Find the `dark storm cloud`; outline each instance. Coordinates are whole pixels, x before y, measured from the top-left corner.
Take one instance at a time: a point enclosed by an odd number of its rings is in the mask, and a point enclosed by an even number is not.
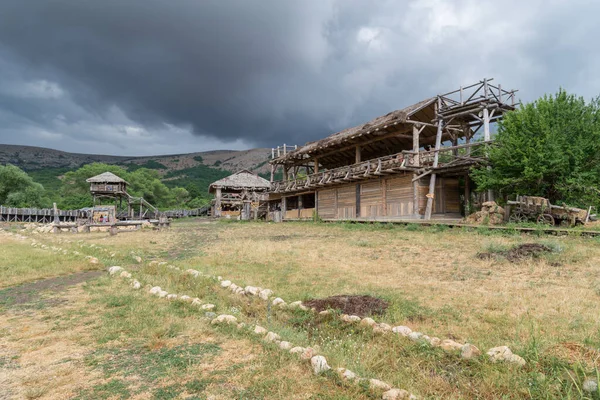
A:
[[[24,143],[25,137],[56,147],[79,151],[95,145],[114,153],[141,154],[203,150],[214,147],[274,146],[284,142],[301,144],[419,100],[487,76],[494,76],[505,85],[520,88],[525,101],[562,86],[589,97],[600,90],[600,82],[595,74],[600,58],[588,50],[599,31],[592,16],[600,7],[588,1],[507,1],[502,3],[467,0],[416,0],[412,1],[320,0],[291,1],[271,0],[187,0],[171,1],[145,0],[109,1],[69,0],[3,0],[0,13],[0,142]]]

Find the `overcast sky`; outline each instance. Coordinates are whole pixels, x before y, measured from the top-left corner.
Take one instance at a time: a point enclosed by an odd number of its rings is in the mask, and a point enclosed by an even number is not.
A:
[[[302,144],[418,101],[491,76],[506,89],[518,87],[520,99],[527,102],[561,87],[590,99],[600,94],[600,23],[600,3],[596,0],[508,0],[498,1],[476,0],[289,0],[0,0],[0,143],[44,146],[68,151],[125,155],[144,155],[275,146],[279,144]]]

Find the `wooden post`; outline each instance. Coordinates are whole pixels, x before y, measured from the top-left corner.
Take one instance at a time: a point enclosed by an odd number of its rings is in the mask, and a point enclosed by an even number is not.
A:
[[[220,186],[215,189],[215,205],[214,216],[217,217],[221,217],[221,198],[222,194]]]
[[[274,166],[272,163],[271,167],[270,176],[270,182],[273,183],[274,179],[275,164]]]
[[[286,197],[282,197],[281,202],[281,213],[282,213],[281,218],[282,222],[285,218],[285,217],[287,210],[287,199]]]
[[[54,221],[55,224],[59,224],[60,222],[59,216],[58,213],[57,204],[55,203],[53,203]]]
[[[314,173],[318,173],[319,171],[319,162],[318,158],[314,158]]]
[[[361,162],[361,148],[358,144],[355,149],[355,163],[357,164]]]
[[[470,203],[470,189],[469,174],[467,173],[464,178],[465,179],[464,184],[464,194],[465,198],[464,205],[465,213],[465,217],[469,215]]]
[[[418,179],[416,179],[418,175],[417,174],[413,174],[413,213],[415,217],[420,217],[419,210],[419,190]]]
[[[381,182],[382,204],[382,212],[384,217],[387,216],[387,194],[386,179],[382,177]]]
[[[285,165],[283,165],[283,178],[284,182],[287,182],[288,180],[288,167]]]
[[[419,141],[420,131],[420,126],[419,128],[416,124],[414,125],[413,126],[413,133],[412,131],[413,139],[413,166],[418,166],[420,165],[419,152],[420,145]]]
[[[430,179],[429,192],[427,196],[427,204],[425,214],[425,220],[430,220],[431,218],[433,208],[435,192],[436,177],[436,173],[433,172]],[[439,150],[441,146],[441,140],[443,129],[443,121],[440,117],[438,120],[438,126],[436,138],[434,159],[432,167],[433,169],[437,168],[439,159]],[[440,101],[438,98],[438,102]]]
[[[487,141],[491,140],[490,128],[490,124],[489,111],[487,107],[483,109],[483,113],[484,135],[484,140]],[[494,201],[494,194],[492,190],[488,190],[488,201]],[[492,167],[488,166],[488,170]],[[487,83],[486,85],[486,90],[487,88]],[[486,91],[486,96],[487,94],[487,89]]]

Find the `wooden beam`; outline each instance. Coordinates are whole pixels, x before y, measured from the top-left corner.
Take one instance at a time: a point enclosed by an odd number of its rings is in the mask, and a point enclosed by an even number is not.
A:
[[[430,220],[431,218],[433,208],[435,192],[436,174],[432,172],[430,180],[429,191],[427,198],[427,204],[425,214],[425,220]],[[439,150],[441,146],[441,140],[443,129],[444,120],[440,118],[438,121],[438,128],[436,137],[435,152],[432,168],[437,168],[439,160]],[[439,102],[438,105],[439,108]]]
[[[359,145],[358,144],[355,148],[355,163],[357,164],[361,162],[361,146]]]

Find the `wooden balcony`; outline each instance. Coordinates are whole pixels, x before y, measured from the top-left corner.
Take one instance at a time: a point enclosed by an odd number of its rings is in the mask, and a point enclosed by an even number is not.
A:
[[[485,162],[485,145],[489,145],[490,141],[474,143],[440,148],[439,150],[431,150],[415,152],[411,151],[406,151],[365,161],[342,167],[318,172],[304,176],[293,176],[286,181],[273,181],[271,191],[275,193],[289,193],[312,190],[322,187],[370,179],[377,177],[395,174],[402,172],[411,172],[421,176],[425,176],[433,172],[457,172],[466,171],[473,166]],[[435,152],[439,152],[438,166],[433,168]]]

